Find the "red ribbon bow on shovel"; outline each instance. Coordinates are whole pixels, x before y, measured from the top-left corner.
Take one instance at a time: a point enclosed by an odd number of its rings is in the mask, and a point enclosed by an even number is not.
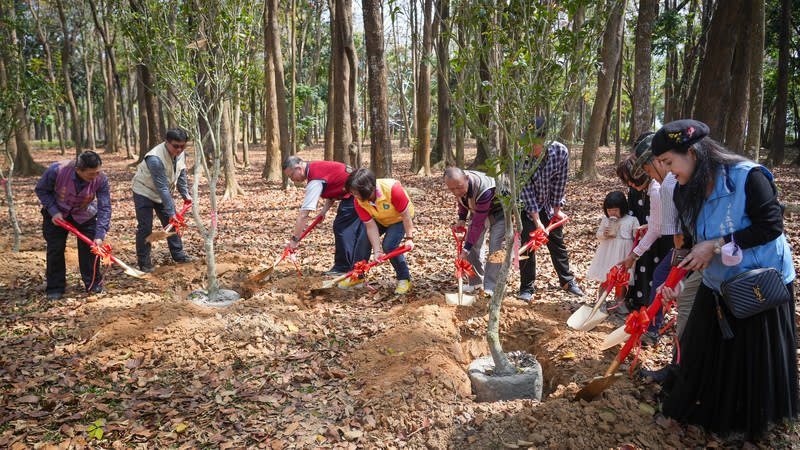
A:
[[[615,265],[609,272],[605,281],[600,286],[601,290],[604,290],[609,293],[613,290],[615,294],[615,297],[621,297],[624,292],[624,290],[627,286],[630,279],[630,272],[621,265]]]
[[[522,253],[530,249],[535,252],[541,245],[545,245],[549,240],[546,234],[559,226],[563,225],[569,218],[565,216],[557,221],[556,222],[556,217],[553,217],[548,225],[545,229],[536,229],[529,234],[531,238],[521,249],[519,253]]]
[[[182,214],[176,212],[175,216],[170,219],[169,223],[174,229],[177,234],[181,236],[181,226],[187,228],[188,226],[185,221]]]
[[[462,227],[451,227],[452,232],[457,245],[457,254],[454,262],[456,269],[455,275],[457,280],[463,277],[473,277],[476,275],[471,264],[467,260],[459,258],[463,249],[463,244],[466,235],[467,229]],[[462,233],[462,237],[459,240],[458,233]]]
[[[645,307],[641,307],[640,311],[634,311],[627,316],[625,323],[625,331],[632,336],[628,339],[631,339],[636,347],[636,353],[630,369],[631,376],[636,365],[641,347],[641,336],[646,332],[651,319],[646,308]]]

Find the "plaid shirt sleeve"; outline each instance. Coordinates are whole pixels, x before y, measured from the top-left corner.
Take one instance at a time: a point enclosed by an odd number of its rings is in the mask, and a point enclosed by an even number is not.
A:
[[[520,199],[523,203],[524,210],[528,213],[537,213],[540,209],[536,197],[536,192],[534,184],[534,177],[531,173],[526,183],[522,188],[520,192]],[[518,161],[518,171],[517,176],[522,176],[529,172],[537,160],[530,152],[523,152]]]
[[[551,170],[550,183],[552,187],[550,200],[553,207],[561,207],[566,204],[565,191],[566,183],[568,178],[569,156],[569,151],[567,147],[560,143],[554,141],[548,149],[550,162],[552,162]]]

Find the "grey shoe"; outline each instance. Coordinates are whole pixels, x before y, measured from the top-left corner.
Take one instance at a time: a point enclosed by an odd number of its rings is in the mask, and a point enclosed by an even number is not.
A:
[[[523,301],[527,303],[530,303],[532,299],[532,292],[523,291],[518,295],[518,299]]]
[[[154,266],[150,265],[144,265],[139,267],[142,272],[148,273],[151,273],[155,271],[155,270]]]
[[[175,262],[180,263],[189,263],[193,262],[197,259],[193,257],[188,255],[182,255],[184,256],[174,259]]]
[[[49,300],[59,300],[62,298],[63,294],[62,292],[54,291],[52,292],[47,292],[46,296],[48,301]]]
[[[579,288],[577,284],[574,280],[570,280],[564,287],[565,290],[569,293],[576,296],[582,296],[584,295],[583,291]]]

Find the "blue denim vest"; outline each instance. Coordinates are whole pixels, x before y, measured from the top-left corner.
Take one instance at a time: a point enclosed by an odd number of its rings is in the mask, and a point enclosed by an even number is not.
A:
[[[697,220],[696,233],[699,241],[717,239],[750,226],[752,222],[745,210],[746,195],[745,190],[745,182],[750,171],[755,168],[760,168],[771,181],[774,176],[765,168],[751,161],[747,161],[719,168],[713,191],[704,204]],[[765,267],[773,267],[782,273],[783,281],[787,284],[796,278],[791,252],[784,233],[775,239],[762,245],[742,250],[743,256],[741,263],[735,266],[724,266],[720,255],[715,255],[703,273],[703,283],[719,292],[721,285],[724,281],[749,270]]]

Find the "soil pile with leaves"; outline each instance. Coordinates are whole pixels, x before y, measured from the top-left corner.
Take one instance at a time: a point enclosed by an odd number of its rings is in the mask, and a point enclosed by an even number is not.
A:
[[[303,189],[284,190],[260,179],[260,166],[240,170],[240,182],[249,195],[220,203],[216,259],[222,287],[243,293],[243,298],[227,308],[202,307],[185,300],[190,291],[203,288],[206,280],[202,238],[191,228],[182,237],[188,253],[199,258],[195,263],[177,265],[170,260],[166,242],[156,243],[152,254],[158,270],[143,280],[128,277],[116,266],[104,274],[108,293],[89,296],[81,290],[74,239],[70,238],[67,251],[68,289],[63,300],[47,301],[44,294],[45,245],[41,235],[40,206],[33,192],[37,177],[15,179],[17,213],[24,234],[20,253],[10,253],[12,237],[5,206],[0,223],[0,315],[2,322],[0,365],[0,447],[9,448],[139,447],[284,448],[568,448],[750,446],[733,436],[721,438],[693,426],[682,426],[659,414],[658,386],[636,376],[641,365],[657,369],[668,361],[671,345],[642,348],[630,377],[633,352],[621,369],[627,374],[593,402],[571,400],[585,382],[604,373],[620,347],[603,352],[597,349],[607,334],[621,324],[621,319],[608,320],[590,332],[573,331],[565,322],[581,301],[560,290],[545,247],[538,250],[539,272],[533,304],[517,301],[518,273],[512,273],[501,313],[501,337],[505,352],[520,350],[534,354],[544,369],[543,401],[474,403],[467,371],[470,361],[489,353],[485,338],[489,298],[481,297],[473,306],[447,306],[443,294],[456,291],[453,260],[456,248],[448,225],[457,218],[454,200],[441,181],[441,169],[431,179],[408,173],[410,153],[396,149],[395,176],[408,188],[416,208],[416,247],[408,256],[413,285],[408,296],[394,296],[394,274],[389,263],[372,269],[369,288],[349,291],[318,289],[333,261],[332,214],[303,240],[297,255],[298,272],[290,262],[280,263],[267,281],[257,284],[245,282],[280,256],[302,200]],[[605,193],[623,187],[613,176],[611,152],[600,157],[600,181],[568,183],[566,212],[572,217],[565,230],[571,265],[590,302],[597,292],[597,284],[583,280],[597,244],[595,234]],[[135,220],[130,184],[135,169],[117,155],[102,155],[112,188],[113,223],[107,239],[117,257],[131,265],[135,264]],[[778,424],[757,444],[770,447],[798,447],[800,440],[796,425]],[[794,205],[800,182],[797,169],[782,168],[775,171],[783,200]],[[785,225],[797,262],[800,251],[797,208],[788,208]],[[34,157],[44,164],[61,159],[56,151],[39,150]],[[211,221],[206,198],[197,199],[203,221]],[[321,157],[318,148],[300,153],[307,160]],[[263,152],[252,159],[263,161]]]

